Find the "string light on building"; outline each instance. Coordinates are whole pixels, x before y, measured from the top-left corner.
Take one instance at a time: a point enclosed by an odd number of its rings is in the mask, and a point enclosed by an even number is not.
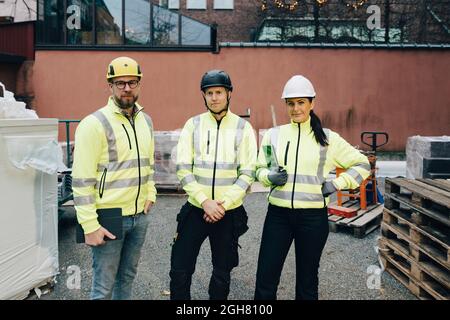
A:
[[[364,5],[367,1],[368,0],[355,0],[357,1],[346,2],[346,6],[348,7],[352,7],[355,11],[356,10],[360,7]]]
[[[287,0],[281,1],[283,0],[273,0],[273,2],[277,8],[281,9],[285,9],[291,11],[293,11],[297,9],[300,1]],[[268,1],[266,0],[261,0],[261,10],[265,12],[268,8]],[[327,0],[316,0],[317,3],[321,6],[327,3],[329,1]]]
[[[329,1],[327,0],[316,0],[317,3],[321,6],[327,3]]]
[[[286,9],[290,11],[294,11],[298,6],[298,2],[300,1],[288,1],[274,0],[274,2],[277,7],[277,8]]]

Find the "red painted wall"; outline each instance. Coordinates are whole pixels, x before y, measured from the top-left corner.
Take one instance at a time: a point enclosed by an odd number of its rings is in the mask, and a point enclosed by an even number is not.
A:
[[[205,110],[199,88],[200,78],[207,69],[222,68],[229,72],[235,89],[231,101],[232,111],[244,115],[246,108],[251,108],[250,122],[257,130],[272,127],[271,104],[276,107],[278,124],[286,123],[288,119],[285,107],[279,96],[285,83],[293,74],[303,74],[313,82],[317,95],[315,111],[322,118],[324,125],[336,131],[354,145],[360,144],[359,136],[362,131],[388,131],[391,141],[382,150],[404,150],[407,137],[414,135],[450,135],[450,76],[450,55],[448,51],[412,50],[390,50],[270,48],[222,48],[220,54],[197,52],[122,52],[88,51],[37,51],[34,69],[34,89],[36,97],[36,108],[40,117],[50,117],[75,119],[83,117],[104,105],[109,94],[105,78],[107,64],[114,58],[121,55],[129,55],[140,62],[144,75],[139,101],[152,117],[156,130],[173,130],[181,127],[188,118]]]

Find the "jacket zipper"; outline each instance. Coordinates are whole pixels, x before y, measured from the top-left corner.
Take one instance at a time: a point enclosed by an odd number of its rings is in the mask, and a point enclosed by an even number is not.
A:
[[[291,199],[291,204],[293,210],[294,208],[294,201],[295,189],[296,177],[298,160],[298,156],[300,139],[300,122],[298,125],[298,134],[297,147],[296,151],[294,175],[293,184],[292,194]]]
[[[207,154],[209,154],[209,150],[210,140],[210,130],[208,130],[207,143]]]
[[[216,167],[217,157],[218,147],[219,129],[221,121],[222,120],[216,120],[217,122],[217,133],[216,137],[215,154],[213,171],[212,190],[212,200],[216,199],[215,198],[215,181]]]
[[[129,144],[129,148],[130,150],[132,149],[131,142],[129,135],[124,124],[122,124],[122,126],[124,130],[126,133],[128,140]]]
[[[287,166],[288,154],[290,142],[289,140],[287,143],[285,154],[285,156],[284,165]]]
[[[133,118],[127,118],[129,121],[133,129],[136,145],[137,150],[138,170],[138,189],[136,198],[135,203],[135,214],[137,214],[137,205],[140,192],[141,182],[141,174],[140,157],[139,148],[136,131],[135,126],[135,120],[140,110],[137,110],[139,111],[135,113]]]

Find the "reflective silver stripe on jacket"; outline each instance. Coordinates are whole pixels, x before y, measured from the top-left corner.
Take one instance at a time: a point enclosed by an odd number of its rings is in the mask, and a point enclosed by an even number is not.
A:
[[[200,114],[199,116],[195,116],[193,119],[194,130],[193,131],[193,135],[194,155],[194,162],[195,160],[196,159],[201,159],[200,139],[200,129],[201,131],[200,124]]]
[[[188,184],[192,182],[195,182],[196,180],[193,174],[188,174],[190,175],[186,175],[180,182],[183,187]]]
[[[235,184],[242,188],[243,190],[247,190],[250,185],[249,183],[239,178],[235,182]]]
[[[222,162],[216,162],[216,169],[227,170],[235,170],[238,168],[238,164],[234,163]],[[207,169],[214,169],[214,161],[195,161],[194,159],[194,165],[196,168]]]
[[[356,170],[353,168],[357,167],[370,171],[370,165],[365,163],[361,163],[348,169],[345,173],[349,174],[352,177],[356,180],[358,184],[361,184],[363,180],[363,178],[360,173]]]
[[[152,138],[153,136],[153,124],[150,116],[147,114],[141,111],[140,113],[143,115],[149,127]]]
[[[214,182],[216,186],[229,186],[233,185],[236,180],[236,178],[218,178],[216,177]],[[195,176],[195,180],[200,184],[205,185],[212,186],[213,182],[213,178],[209,178],[196,175]]]
[[[111,125],[105,115],[100,111],[97,111],[92,114],[100,121],[104,129],[107,140],[108,146],[108,152],[109,160],[110,162],[114,161],[118,161],[118,156],[117,149],[116,140],[113,129]]]
[[[112,189],[125,188],[129,187],[138,186],[139,184],[139,177],[134,177],[136,178],[120,179],[116,180],[107,182],[104,183],[104,188],[105,190]],[[146,175],[141,177],[141,185],[142,185],[148,182],[151,177],[150,175]]]
[[[320,185],[322,184],[321,180],[318,176],[306,175],[297,174],[297,175],[292,174],[288,174],[288,178],[287,183],[293,183],[294,181],[294,175],[296,183],[306,184],[315,185]]]
[[[235,143],[234,148],[236,157],[235,158],[235,162],[236,164],[240,163],[239,154],[240,148],[243,138],[244,130],[246,122],[244,119],[240,118],[239,118],[237,126],[237,129],[235,139]]]
[[[98,172],[102,172],[106,168],[109,172],[116,171],[133,168],[137,168],[139,164],[137,159],[133,159],[131,160],[110,162],[107,164],[100,164],[96,167]],[[153,169],[153,166],[150,166],[150,160],[148,159],[150,158],[142,158],[141,157],[140,162],[141,167],[145,166],[149,166]]]
[[[74,202],[75,206],[79,206],[86,205],[94,204],[95,203],[95,199],[94,195],[90,195],[86,196],[74,196]]]
[[[294,199],[295,201],[318,202],[322,202],[324,198],[322,194],[309,193],[301,192],[294,192]],[[292,192],[290,191],[282,191],[274,189],[270,195],[270,197],[276,198],[284,200],[288,200],[290,201],[292,197]]]
[[[96,178],[88,178],[84,179],[80,178],[74,178],[72,181],[72,187],[80,187],[78,188],[86,187],[95,186],[97,181]]]
[[[324,176],[324,168],[326,160],[326,156],[328,149],[328,145],[324,146],[320,145],[319,162],[317,176],[320,180],[320,184],[322,184],[325,180],[326,179]],[[325,134],[328,142],[329,142],[329,133],[330,133],[329,129],[324,129]]]

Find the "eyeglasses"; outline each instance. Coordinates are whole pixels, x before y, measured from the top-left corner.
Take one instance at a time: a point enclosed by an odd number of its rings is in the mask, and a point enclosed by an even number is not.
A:
[[[129,81],[118,81],[114,82],[114,84],[117,88],[121,90],[125,89],[126,85],[127,85],[127,83],[131,90],[132,89],[136,88],[139,84],[139,81],[137,80],[133,80]]]

